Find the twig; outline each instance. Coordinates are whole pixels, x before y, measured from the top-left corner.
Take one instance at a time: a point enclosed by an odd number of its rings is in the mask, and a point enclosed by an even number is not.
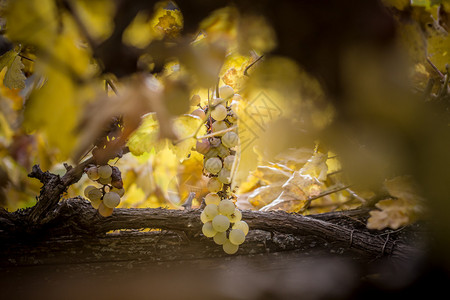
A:
[[[428,57],[426,59],[427,61],[430,65],[441,78],[442,79],[446,78],[445,77],[440,71],[431,61]]]
[[[263,55],[260,56],[253,62],[248,66],[245,69],[243,74],[248,77],[249,77],[248,70],[252,67],[265,56]]]

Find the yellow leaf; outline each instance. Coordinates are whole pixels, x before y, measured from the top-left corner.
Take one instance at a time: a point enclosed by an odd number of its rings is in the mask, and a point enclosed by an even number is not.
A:
[[[205,126],[202,126],[203,120],[196,116],[188,115],[181,115],[175,119],[173,125],[173,129],[180,141],[176,143],[171,147],[173,150],[177,158],[180,162],[186,159],[192,148],[195,147],[197,141],[194,135],[197,131],[197,136],[205,135],[206,131]]]
[[[271,203],[276,199],[279,197],[282,192],[282,184],[278,183],[274,183],[276,184],[272,184],[265,186],[260,187],[256,189],[250,193],[247,199],[256,209],[259,209]]]
[[[57,33],[58,25],[57,11],[54,0],[16,0],[8,2],[7,13],[6,17],[8,26],[7,34],[9,39],[16,42],[32,45],[38,48],[39,50],[51,48]]]
[[[26,78],[23,73],[22,70],[24,66],[21,59],[18,55],[18,53],[13,50],[7,52],[0,57],[0,70],[6,67],[8,71],[6,71],[3,82],[4,86],[11,89],[15,88],[17,89],[21,89],[25,87],[25,82]]]
[[[402,226],[408,225],[424,215],[425,211],[423,203],[424,199],[419,195],[416,186],[410,176],[399,176],[389,180],[386,180],[384,185],[391,196],[395,197],[395,199],[387,199],[379,201],[376,206],[379,210],[370,211],[370,218],[368,219],[367,226],[370,229],[376,229],[380,230],[389,227],[393,229],[396,229]]]
[[[308,175],[322,182],[326,180],[327,176],[328,167],[326,163],[326,162],[328,158],[327,154],[323,154],[318,152],[311,157],[301,169],[300,172],[303,175]]]
[[[104,40],[109,37],[113,30],[114,26],[113,17],[116,9],[114,1],[106,0],[78,0],[72,2],[81,20],[84,25],[88,30],[92,38],[100,41]]]
[[[77,119],[77,113],[79,109],[76,102],[75,96],[77,87],[65,76],[56,71],[48,72],[48,80],[42,88],[32,93],[28,102],[25,112],[25,127],[31,130],[40,128],[44,131],[48,139],[50,146],[60,148],[63,157],[68,157],[76,143],[74,132]]]
[[[279,210],[283,210],[291,212],[298,211],[304,207],[309,197],[315,196],[319,194],[321,189],[322,183],[315,178],[308,175],[304,175],[297,171],[290,178],[282,187],[282,192],[276,200],[265,206],[260,209],[262,211]]]
[[[129,148],[131,153],[136,156],[151,152],[155,147],[156,143],[158,142],[159,130],[159,124],[156,117],[156,113],[149,113],[143,117],[142,123],[136,131],[132,134],[128,140],[127,144]]]

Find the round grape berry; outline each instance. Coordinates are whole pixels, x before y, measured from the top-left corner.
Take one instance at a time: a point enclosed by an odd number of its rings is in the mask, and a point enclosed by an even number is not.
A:
[[[105,179],[110,177],[112,173],[112,168],[108,165],[105,165],[98,167],[98,174],[101,178],[105,178]]]
[[[103,203],[106,207],[113,208],[117,207],[120,203],[120,197],[117,193],[113,192],[107,192],[103,197]]]
[[[191,97],[190,101],[190,105],[192,106],[196,106],[199,105],[201,101],[201,97],[197,94],[195,94]]]
[[[91,190],[96,189],[96,187],[92,185],[88,185],[84,190],[84,193],[85,197],[89,198],[89,196],[88,195]]]
[[[100,177],[97,181],[102,184],[104,185],[111,184],[112,180],[112,178],[110,177],[104,178]]]
[[[230,170],[223,168],[223,170],[222,168],[218,174],[218,180],[223,183],[226,184],[230,184],[231,182],[231,175]]]
[[[242,218],[242,213],[237,207],[234,212],[230,215],[228,216],[230,220],[231,223],[235,223],[241,220]]]
[[[211,148],[205,155],[204,153],[204,157],[207,159],[218,156],[218,149],[216,148]]]
[[[236,222],[233,226],[232,228],[235,229],[239,229],[243,231],[245,235],[247,235],[249,230],[249,228],[248,224],[244,221],[241,220],[241,221]]]
[[[214,227],[213,228],[212,222],[206,222],[202,227],[202,233],[207,237],[211,237],[215,236],[217,232]]]
[[[214,239],[214,242],[219,245],[223,245],[227,240],[227,236],[226,232],[217,232],[213,239]]]
[[[223,99],[228,99],[232,97],[234,95],[234,91],[232,87],[228,85],[224,85],[219,88],[219,93],[220,97],[225,98]]]
[[[111,192],[115,192],[116,193],[121,197],[123,196],[125,192],[124,188],[119,189],[115,187],[114,186],[111,190]]]
[[[107,217],[112,215],[113,211],[113,208],[106,207],[103,203],[100,203],[99,208],[98,206],[98,210],[99,214],[103,216],[103,217]]]
[[[222,161],[217,157],[214,157],[207,159],[204,164],[205,169],[210,173],[213,174],[218,174],[222,168]]]
[[[245,236],[244,232],[240,229],[233,229],[230,231],[229,238],[230,242],[236,245],[238,245],[242,244],[245,240]]]
[[[238,251],[239,247],[239,246],[232,243],[228,240],[223,244],[223,249],[225,253],[230,254],[230,255],[236,253]]]
[[[91,205],[94,209],[98,209],[100,205],[101,203],[102,205],[102,200],[94,200],[96,201],[91,201]]]
[[[215,193],[209,193],[204,197],[206,205],[212,204],[219,205],[221,201],[220,197]]]
[[[222,144],[227,147],[230,148],[231,148],[237,145],[239,140],[239,139],[238,135],[234,132],[230,131],[230,132],[225,133],[222,138]]]
[[[202,154],[206,154],[210,149],[211,146],[210,143],[208,139],[201,139],[203,140],[198,140],[196,143],[196,151]]]
[[[223,158],[230,155],[230,153],[229,149],[224,146],[225,145],[221,145],[217,147],[218,155],[219,157]]]
[[[230,200],[221,200],[218,206],[218,210],[220,214],[228,216],[229,215],[233,214],[235,210],[235,204]]]
[[[226,231],[229,227],[230,226],[230,222],[228,218],[226,216],[222,215],[216,215],[212,221],[212,224],[214,228],[217,232],[222,232]]]
[[[210,139],[210,143],[212,147],[217,147],[221,145],[221,139],[217,137],[213,137]]]
[[[208,191],[212,193],[216,193],[222,190],[223,184],[216,178],[210,178],[207,184]]]
[[[233,155],[229,155],[224,158],[223,164],[224,168],[229,169],[227,170],[231,170],[234,162],[235,156]]]
[[[203,111],[205,110],[203,110],[199,108],[200,109],[197,109],[192,112],[191,111],[191,115],[193,115],[199,117],[200,119],[204,119],[206,116],[205,112]]]
[[[218,207],[216,204],[209,204],[204,208],[205,216],[210,220],[211,220],[216,216],[219,214]]]
[[[96,189],[92,189],[88,192],[88,196],[89,200],[94,201],[100,200],[103,195],[103,193],[101,189],[95,188]]]
[[[95,166],[93,166],[91,167],[86,170],[86,175],[87,173],[88,178],[94,181],[99,179],[98,168]]]
[[[212,131],[213,133],[221,131],[228,129],[228,128],[227,124],[223,121],[217,121],[212,124]],[[220,133],[222,134],[217,134],[220,136],[221,136],[225,133]]]
[[[211,105],[214,106],[219,105],[225,103],[225,100],[222,98],[213,98],[211,101]]]
[[[211,112],[211,116],[214,120],[219,121],[223,121],[227,116],[227,110],[225,106],[223,105],[217,105],[216,108],[215,106]]]
[[[200,216],[201,222],[204,223],[211,221],[213,220],[211,219],[209,219],[206,215],[204,211],[203,210]]]

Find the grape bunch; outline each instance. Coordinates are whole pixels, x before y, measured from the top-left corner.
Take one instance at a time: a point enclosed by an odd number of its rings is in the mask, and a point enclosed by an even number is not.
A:
[[[217,193],[210,193],[206,195],[204,200],[206,205],[200,217],[203,224],[202,233],[207,237],[213,238],[214,242],[219,245],[222,245],[224,252],[228,254],[233,254],[237,252],[239,247],[245,240],[245,238],[249,230],[248,224],[242,220],[242,213],[235,205],[233,201],[228,199],[221,199]],[[211,180],[215,180],[213,177]]]
[[[204,118],[209,114],[205,123],[209,137],[199,140],[196,145],[196,151],[204,155],[204,174],[210,178],[207,185],[210,193],[205,196],[204,200],[206,205],[201,215],[201,220],[203,223],[202,231],[205,236],[213,238],[215,243],[222,246],[225,253],[229,254],[233,254],[237,252],[239,245],[243,243],[248,232],[249,228],[246,222],[241,220],[242,214],[231,199],[233,195],[230,187],[231,181],[231,172],[235,163],[236,147],[240,141],[235,129],[231,130],[229,128],[233,127],[237,120],[236,114],[233,108],[233,101],[240,98],[239,94],[234,94],[233,88],[226,85],[219,88],[219,94],[214,98],[203,109],[201,106],[191,114]],[[198,98],[194,96],[191,101],[200,102]]]
[[[109,216],[113,213],[113,209],[119,205],[124,192],[123,184],[120,171],[116,166],[104,165],[98,166],[94,165],[90,165],[84,170],[89,179],[103,186],[99,187],[92,185],[87,186],[84,191],[84,195],[90,200],[93,207],[98,210],[99,214],[105,217]]]

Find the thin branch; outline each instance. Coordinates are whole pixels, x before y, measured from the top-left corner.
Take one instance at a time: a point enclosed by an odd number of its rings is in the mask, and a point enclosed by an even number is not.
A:
[[[428,57],[426,59],[427,61],[430,65],[441,78],[443,81],[445,77],[444,74],[442,74],[438,68],[434,65]]]

